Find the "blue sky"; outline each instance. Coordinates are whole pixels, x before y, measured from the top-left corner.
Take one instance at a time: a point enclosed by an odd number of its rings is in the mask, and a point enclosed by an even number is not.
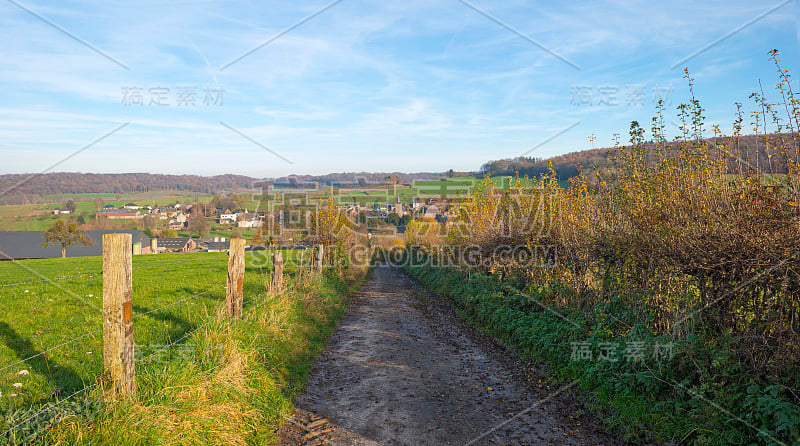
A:
[[[487,160],[530,154],[541,158],[591,147],[587,137],[596,135],[595,147],[611,145],[614,132],[626,135],[631,120],[640,120],[648,129],[656,93],[665,99],[671,116],[688,94],[681,68],[690,69],[710,124],[717,123],[729,134],[737,100],[749,111],[754,108],[748,97],[761,80],[769,99],[775,99],[776,74],[766,52],[779,48],[783,66],[799,77],[798,1],[713,1],[501,2],[470,0],[380,2],[360,0],[279,2],[94,2],[15,0],[0,2],[0,80],[4,88],[0,105],[0,173],[55,171],[201,174],[237,173],[259,177],[351,171],[416,171],[475,170]],[[327,6],[324,11],[276,38],[275,37]],[[671,68],[704,48],[708,49]]]

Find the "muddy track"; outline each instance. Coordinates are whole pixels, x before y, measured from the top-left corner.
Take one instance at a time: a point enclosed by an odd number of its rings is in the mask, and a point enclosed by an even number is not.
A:
[[[603,430],[569,389],[540,381],[535,370],[521,363],[501,345],[469,328],[454,311],[398,268],[378,267],[351,300],[350,307],[318,360],[305,392],[297,398],[295,416],[278,433],[279,445],[322,444],[345,445],[394,445],[539,444],[610,445],[625,444]]]

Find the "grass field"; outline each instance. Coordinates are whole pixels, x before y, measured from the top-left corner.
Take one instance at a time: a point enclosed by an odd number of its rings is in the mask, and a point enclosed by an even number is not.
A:
[[[183,201],[188,198],[198,201],[210,201],[211,197],[206,194],[181,193],[172,191],[151,191],[153,192],[116,194],[112,193],[92,193],[70,194],[57,194],[45,196],[44,198],[51,199],[55,199],[92,202],[98,199],[113,201],[124,201],[124,204],[131,201],[143,201],[143,204],[151,204],[152,200],[163,201],[165,205],[170,201],[174,202],[177,200]]]
[[[424,196],[434,196],[444,194],[465,194],[472,190],[484,177],[455,177],[446,179],[425,181],[417,181],[412,184],[412,193]],[[495,188],[501,190],[508,190],[516,178],[512,176],[494,176],[490,178],[495,182]],[[521,179],[523,184],[534,184],[529,180]]]
[[[0,305],[4,310],[0,315],[0,414],[0,432],[4,430],[4,421],[12,425],[47,402],[70,395],[97,381],[102,372],[102,282],[100,257],[32,260],[0,263]],[[137,360],[156,354],[148,360],[137,361],[137,376],[150,377],[158,375],[168,363],[180,364],[188,356],[196,358],[198,346],[189,338],[176,347],[165,349],[167,345],[186,336],[210,321],[215,321],[224,302],[228,255],[224,253],[185,253],[133,257],[134,338],[137,346]],[[246,312],[259,302],[256,297],[265,293],[264,272],[269,269],[267,252],[247,253],[244,288]],[[283,254],[287,260],[286,269],[290,281],[296,270],[297,250]],[[201,362],[208,359],[209,349],[205,348]],[[223,348],[209,352],[222,355]],[[5,435],[0,435],[1,445]]]
[[[32,260],[17,262],[0,262],[0,305],[4,310],[0,317],[0,365],[0,410],[7,411],[14,408],[36,404],[55,395],[69,394],[92,382],[102,370],[102,332],[95,333],[33,360],[8,368],[9,364],[34,355],[77,337],[102,329],[102,269],[100,256],[78,258]],[[134,261],[134,314],[141,314],[195,294],[210,291],[186,302],[140,318],[136,321],[134,334],[137,344],[147,345],[165,343],[178,338],[204,320],[224,300],[227,263],[226,253],[204,253],[149,256],[135,256]],[[245,291],[249,294],[261,292],[263,287],[255,272],[251,268],[246,275]],[[49,282],[42,279],[73,277]],[[23,370],[28,370],[28,375],[18,375]],[[22,387],[13,387],[14,383],[21,383]],[[12,285],[32,281],[37,283]]]
[[[45,214],[45,215],[25,217],[6,219],[0,220],[0,230],[21,231],[44,231],[56,221],[60,217],[55,215]]]
[[[52,195],[44,198],[60,200],[59,202],[27,205],[10,205],[0,206],[0,230],[21,231],[37,231],[44,230],[57,219],[73,219],[80,215],[87,215],[93,218],[96,210],[95,199],[103,200],[103,205],[112,205],[118,208],[132,201],[140,205],[166,206],[178,202],[184,203],[188,201],[195,202],[209,202],[213,197],[205,195],[194,195],[157,191],[140,194],[120,194],[118,199],[116,194],[70,194]],[[65,215],[52,215],[48,213],[41,215],[28,215],[35,211],[48,211],[58,208],[64,208],[68,200],[73,200],[76,207],[75,212]],[[254,208],[258,204],[253,202],[249,204]]]
[[[19,216],[24,215],[41,207],[37,205],[8,205],[6,206],[0,206],[0,218],[5,218]]]
[[[547,295],[553,291],[543,287],[526,294],[504,285],[498,276],[423,265],[409,265],[406,270],[440,296],[447,296],[455,309],[468,321],[482,331],[500,339],[556,381],[576,383],[587,392],[587,405],[602,415],[606,426],[633,444],[685,444],[708,445],[800,445],[800,406],[777,390],[783,387],[743,376],[737,358],[731,351],[729,338],[712,339],[696,336],[683,340],[653,333],[641,325],[636,326],[634,313],[623,309],[616,300],[585,309],[545,306]],[[648,353],[639,361],[626,360],[624,354],[612,361],[575,358],[576,342],[591,345],[608,345],[621,354],[634,342],[640,342],[649,353],[656,344],[673,345],[669,358],[658,359]],[[615,334],[611,330],[618,323],[634,328]]]
[[[417,198],[438,197],[444,194],[449,195],[460,195],[468,193],[482,179],[477,177],[455,177],[447,179],[419,181],[381,188],[346,189],[334,191],[334,198],[338,204],[349,204],[356,203],[360,205],[387,204],[394,204],[397,197],[404,205],[409,205]],[[331,195],[330,190],[308,191],[307,199],[313,203],[320,203],[328,199]],[[497,182],[498,189],[507,189],[513,177],[505,176],[492,177]],[[291,194],[291,189],[286,192]]]

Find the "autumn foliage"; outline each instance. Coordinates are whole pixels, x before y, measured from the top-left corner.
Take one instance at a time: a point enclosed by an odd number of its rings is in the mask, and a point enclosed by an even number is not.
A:
[[[750,115],[753,131],[758,140],[758,156],[754,157],[739,144],[745,120],[740,112],[728,137],[714,126],[712,139],[705,137],[703,109],[694,95],[693,80],[686,74],[691,100],[677,108],[681,131],[675,140],[667,141],[663,106],[660,102],[650,130],[653,143],[645,143],[645,131],[638,122],[631,123],[629,144],[615,147],[612,166],[572,178],[570,186],[563,188],[554,169],[536,179],[521,178],[508,190],[498,190],[489,177],[482,181],[438,239],[421,237],[420,228],[410,226],[412,240],[443,250],[471,249],[480,253],[482,261],[477,267],[529,288],[549,291],[550,304],[586,309],[611,299],[624,301],[651,330],[681,338],[702,332],[730,335],[748,369],[756,373],[792,364],[800,351],[800,149],[797,131],[800,127],[800,111],[788,77],[773,52],[772,57],[779,69],[781,104],[769,104],[761,93],[752,96],[758,110]],[[513,254],[543,246],[556,248],[558,260],[555,264],[522,265]]]

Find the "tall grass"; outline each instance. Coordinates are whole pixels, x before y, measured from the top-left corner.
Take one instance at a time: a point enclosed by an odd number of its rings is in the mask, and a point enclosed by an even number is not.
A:
[[[0,444],[74,444],[89,445],[112,444],[268,444],[273,438],[274,432],[292,410],[292,400],[303,385],[311,368],[311,361],[324,346],[328,336],[346,307],[347,296],[363,277],[363,271],[353,268],[312,273],[306,270],[297,282],[296,262],[287,262],[288,290],[273,294],[265,289],[265,275],[271,266],[253,258],[255,252],[247,257],[244,316],[242,320],[231,321],[222,311],[223,294],[203,303],[200,307],[171,308],[170,318],[191,318],[192,322],[165,336],[153,338],[157,345],[137,363],[137,395],[131,402],[106,400],[94,359],[88,362],[92,365],[80,374],[85,384],[99,384],[74,398],[64,399],[72,393],[60,392],[50,401],[46,393],[38,396],[39,402],[8,409],[0,426],[0,433],[22,421],[27,420],[0,438]],[[161,325],[170,326],[171,320],[155,317],[155,328],[143,320],[160,314],[156,312],[135,321],[135,338],[139,344]],[[218,261],[223,280],[226,255],[192,254],[160,257],[210,257],[198,263]],[[185,269],[186,282],[209,276],[208,265]],[[174,289],[183,275],[162,274]],[[66,351],[81,360],[86,354],[82,345]],[[102,350],[99,344],[91,356],[96,359]],[[163,302],[175,302],[175,297],[163,295]]]

